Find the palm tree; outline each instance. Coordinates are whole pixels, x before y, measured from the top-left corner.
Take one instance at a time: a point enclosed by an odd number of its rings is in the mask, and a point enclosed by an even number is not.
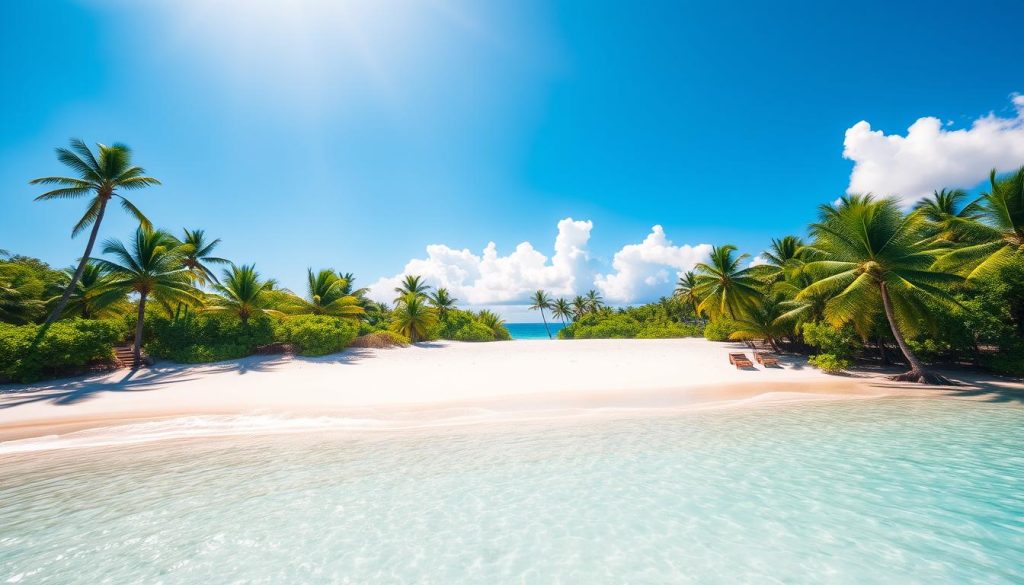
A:
[[[915,213],[903,215],[894,199],[874,199],[869,195],[846,200],[822,212],[821,220],[810,228],[815,238],[814,247],[823,257],[809,262],[806,268],[819,279],[805,288],[797,298],[825,295],[830,297],[825,306],[825,317],[835,325],[859,321],[865,315],[874,315],[880,304],[893,335],[910,366],[910,371],[895,378],[903,381],[942,382],[942,378],[927,371],[905,341],[904,330],[911,331],[930,320],[926,300],[948,306],[954,302],[943,287],[960,280],[956,275],[932,270],[937,251],[924,243],[927,227],[922,216]]]
[[[758,287],[759,283],[753,274],[751,268],[740,268],[740,264],[750,256],[746,254],[736,255],[737,247],[730,245],[713,247],[708,263],[696,264],[695,292],[702,300],[697,309],[713,318],[725,315],[734,320],[744,311],[755,305],[762,295]]]
[[[565,298],[558,298],[551,304],[551,309],[553,317],[558,318],[562,321],[563,325],[566,325],[568,320],[572,319],[573,313],[571,305]]]
[[[205,231],[200,229],[192,230],[184,229],[184,238],[179,240],[181,257],[183,264],[190,273],[194,281],[202,286],[212,283],[217,283],[218,280],[212,270],[207,264],[231,264],[227,259],[212,256],[213,250],[222,242],[219,238],[208,242],[205,235]]]
[[[77,315],[85,319],[102,318],[118,314],[127,304],[124,289],[112,286],[115,277],[105,272],[101,264],[91,260],[86,266],[68,301],[65,311],[65,315]],[[69,279],[74,275],[75,267],[70,267],[65,271]],[[55,297],[48,302],[57,302],[60,297]]]
[[[412,294],[419,297],[425,297],[428,291],[431,287],[424,282],[421,276],[406,275],[400,285],[393,290],[397,293],[396,303],[407,294]]]
[[[0,265],[0,322],[16,324],[25,324],[34,321],[42,312],[44,308],[43,302],[33,298],[26,289],[25,284],[17,282],[12,278],[5,274],[4,265]]]
[[[436,324],[438,319],[436,311],[425,304],[423,296],[410,292],[398,299],[396,309],[392,312],[393,324],[393,329],[409,338],[412,343],[416,343],[420,340],[426,338],[429,328]]]
[[[550,330],[548,326],[544,312],[545,309],[552,309],[552,303],[548,294],[542,290],[538,290],[532,295],[531,299],[532,305],[528,307],[531,310],[539,310],[541,314],[545,327],[545,328],[550,340],[552,338]]]
[[[967,198],[967,193],[962,190],[942,190],[933,192],[932,197],[920,200],[914,207],[914,211],[923,217],[926,223],[926,232],[931,241],[937,243],[955,243],[962,242],[970,233],[974,224],[982,215],[978,200],[963,205],[963,201]]]
[[[595,313],[600,311],[600,309],[604,307],[603,299],[599,293],[596,290],[592,289],[587,292],[586,296],[585,296],[589,312]]]
[[[275,282],[271,280],[263,281],[253,265],[246,265],[238,266],[232,265],[230,269],[224,269],[221,282],[213,285],[216,294],[206,311],[228,312],[236,314],[244,325],[248,323],[249,318],[255,315],[276,315],[281,313],[270,306],[270,297],[267,293],[274,290]]]
[[[307,288],[308,298],[294,297],[288,311],[299,314],[329,315],[350,318],[357,318],[365,313],[357,298],[351,295],[345,294],[345,285],[347,281],[340,277],[331,269],[325,269],[315,273],[309,268],[307,278]]]
[[[428,295],[430,304],[436,309],[440,319],[444,320],[447,316],[449,311],[455,307],[458,299],[451,297],[448,290],[442,287],[437,289],[435,292]]]
[[[579,319],[588,312],[588,304],[585,297],[578,295],[576,295],[571,303],[572,311],[575,319]]]
[[[498,315],[488,310],[482,310],[478,313],[477,317],[480,322],[491,330],[497,340],[504,339],[507,335],[507,331],[505,328],[505,321]]]
[[[1024,259],[1024,166],[1014,173],[1003,179],[998,179],[994,169],[990,174],[990,188],[977,202],[982,221],[967,223],[966,228],[979,242],[955,249],[941,258],[936,266],[940,269],[958,269],[972,280],[982,276],[996,274],[1015,260]]]
[[[109,288],[125,294],[131,291],[139,295],[138,313],[133,350],[136,365],[141,363],[141,348],[146,304],[151,295],[163,302],[175,301],[198,300],[187,271],[182,266],[176,240],[166,232],[150,230],[139,226],[128,249],[121,241],[114,239],[104,242],[103,253],[114,256],[115,260],[93,259],[100,269],[110,274]]]
[[[731,339],[739,340],[754,339],[766,339],[774,351],[779,352],[778,338],[786,334],[783,325],[778,318],[783,314],[784,308],[781,295],[771,294],[764,297],[763,301],[749,308],[740,319],[736,320],[736,328],[730,336]]]
[[[116,143],[111,146],[97,144],[98,156],[94,154],[84,142],[74,138],[70,142],[70,149],[56,148],[58,160],[76,172],[78,177],[49,176],[31,180],[30,184],[60,185],[58,187],[39,196],[34,200],[73,199],[92,195],[85,213],[73,228],[72,238],[92,226],[87,244],[78,266],[59,300],[44,323],[45,328],[63,313],[68,301],[90,258],[108,202],[115,197],[119,199],[123,209],[135,218],[144,229],[151,230],[152,225],[139,209],[118,192],[140,189],[161,183],[156,179],[146,176],[143,168],[132,165],[130,149],[125,145]]]
[[[695,319],[700,319],[700,314],[698,307],[700,299],[696,292],[697,286],[697,279],[694,271],[688,271],[680,276],[677,281],[674,296],[682,300],[690,305],[693,311]]]

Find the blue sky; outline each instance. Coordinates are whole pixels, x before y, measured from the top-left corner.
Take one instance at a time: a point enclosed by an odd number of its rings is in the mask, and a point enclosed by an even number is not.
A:
[[[668,289],[678,268],[700,255],[699,244],[733,243],[755,255],[771,237],[802,232],[817,204],[833,200],[849,188],[854,164],[863,164],[863,184],[928,189],[935,181],[964,182],[963,176],[930,175],[887,150],[888,141],[862,133],[857,161],[843,158],[845,132],[862,120],[887,137],[908,135],[908,126],[929,115],[941,121],[938,138],[923,130],[916,141],[954,160],[970,160],[970,171],[1014,164],[1022,129],[1016,92],[1024,91],[1018,32],[1024,9],[1020,2],[945,2],[928,6],[884,2],[688,3],[543,2],[363,0],[81,1],[38,0],[0,5],[0,40],[5,90],[0,93],[0,185],[5,208],[0,218],[0,247],[70,265],[85,242],[70,239],[70,228],[83,210],[78,202],[34,203],[29,178],[63,172],[51,150],[75,136],[90,142],[124,142],[163,185],[133,199],[160,227],[201,227],[224,240],[220,252],[300,290],[307,266],[348,270],[382,290],[432,243],[472,253],[453,262],[434,261],[434,282],[452,285],[477,303],[516,304],[522,290],[569,275],[575,283],[550,287],[563,294],[600,285],[612,300],[635,303]],[[523,241],[551,258],[560,219],[590,220],[583,255],[538,277],[529,253],[502,261]],[[674,244],[694,248],[648,258],[644,248],[629,249],[643,266],[632,265],[623,247],[640,246],[657,224]],[[496,244],[498,277],[480,286],[474,264],[490,241]],[[133,226],[117,211],[104,222],[103,237],[125,237]],[[506,296],[490,294],[501,282],[518,289]],[[997,123],[972,132],[990,112]],[[984,147],[1005,139],[998,156]]]

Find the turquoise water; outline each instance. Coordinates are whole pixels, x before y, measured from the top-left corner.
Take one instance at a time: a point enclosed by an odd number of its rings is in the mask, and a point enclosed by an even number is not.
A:
[[[506,326],[514,340],[527,339],[548,339],[548,334],[543,323],[508,323]],[[557,338],[557,333],[565,326],[561,323],[547,323],[550,330],[551,336]]]
[[[166,441],[112,448],[69,449],[0,456],[0,583],[553,583],[987,583],[1024,583],[1024,409],[1014,405],[932,400],[870,400],[729,409],[633,419],[599,420],[379,435],[327,432]]]

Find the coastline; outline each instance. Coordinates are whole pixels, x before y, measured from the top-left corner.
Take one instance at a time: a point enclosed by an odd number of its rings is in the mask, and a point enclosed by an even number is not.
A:
[[[163,363],[134,373],[127,370],[31,385],[0,386],[0,443],[34,438],[75,435],[116,427],[139,429],[140,424],[187,419],[182,425],[189,436],[232,433],[267,432],[283,429],[344,428],[348,430],[386,430],[586,416],[605,416],[625,412],[650,414],[800,401],[880,398],[889,396],[988,400],[1006,396],[1024,397],[1024,384],[1007,379],[958,372],[950,375],[963,383],[952,388],[890,382],[883,372],[856,372],[850,376],[831,376],[807,366],[804,359],[785,356],[781,367],[738,370],[727,362],[728,351],[746,351],[740,344],[690,339],[519,341],[487,343],[434,342],[403,349],[356,349],[320,358],[257,356],[220,363],[192,366]]]

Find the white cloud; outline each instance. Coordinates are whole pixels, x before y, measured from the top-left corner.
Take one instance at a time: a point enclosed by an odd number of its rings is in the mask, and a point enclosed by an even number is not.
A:
[[[616,272],[612,274],[599,274],[595,279],[595,284],[609,301],[629,303],[649,301],[672,291],[676,278],[709,255],[711,248],[709,244],[675,246],[666,236],[661,225],[655,225],[648,236],[639,244],[626,245],[614,255],[612,266]]]
[[[905,136],[874,131],[868,122],[860,121],[846,131],[843,156],[855,162],[847,192],[898,195],[908,204],[940,188],[970,188],[981,182],[992,168],[1002,171],[1012,170],[1024,164],[1024,96],[1014,95],[1012,100],[1016,110],[1015,117],[1003,118],[991,113],[974,121],[969,129],[945,130],[941,121],[933,116],[920,118],[910,126]]]
[[[504,309],[523,304],[532,292],[541,288],[556,296],[572,296],[597,287],[608,302],[617,304],[649,301],[671,292],[678,275],[706,257],[712,247],[706,244],[677,246],[667,239],[661,226],[655,226],[642,243],[625,245],[614,255],[611,272],[603,274],[599,262],[591,257],[589,246],[593,222],[567,218],[560,221],[552,255],[550,259],[528,242],[522,242],[508,255],[501,256],[492,241],[478,255],[467,249],[454,249],[442,244],[431,244],[426,247],[426,257],[409,260],[401,272],[393,276],[381,278],[369,286],[371,298],[383,302],[391,302],[395,295],[393,290],[405,275],[420,275],[433,287],[445,287],[463,304],[475,306],[486,305]]]
[[[768,264],[768,260],[763,255],[759,254],[752,259],[748,264],[748,268],[751,268]]]

